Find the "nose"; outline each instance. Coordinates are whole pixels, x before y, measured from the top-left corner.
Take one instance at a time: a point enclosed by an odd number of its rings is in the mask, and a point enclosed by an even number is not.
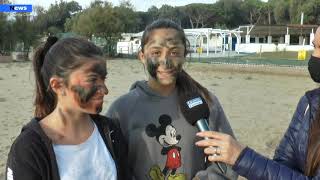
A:
[[[176,139],[179,140],[181,139],[181,135],[177,135]]]
[[[110,92],[109,91],[106,85],[105,84],[103,85],[104,95],[106,95]]]
[[[108,90],[107,86],[104,84],[99,86],[98,87],[98,93],[102,95],[103,93],[103,95],[107,95],[109,91]]]
[[[166,56],[166,57],[162,59],[159,61],[160,65],[164,66],[165,68],[170,69],[174,67],[174,65],[172,59],[168,58],[168,56]]]

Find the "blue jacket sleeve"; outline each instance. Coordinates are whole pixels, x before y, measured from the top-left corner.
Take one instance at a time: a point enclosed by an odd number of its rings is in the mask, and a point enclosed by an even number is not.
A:
[[[239,157],[233,168],[238,174],[250,180],[313,180],[320,179],[320,176],[312,177],[308,177],[303,174],[288,167],[280,163],[269,159],[259,154],[253,150],[247,147],[243,151]]]
[[[259,154],[253,150],[247,147],[243,151],[240,155],[233,168],[240,175],[245,177],[249,179],[266,180],[301,180],[316,179],[320,179],[320,176],[313,177],[309,177],[305,176],[302,172],[297,166],[298,162],[297,157],[297,143],[296,145],[298,131],[301,127],[301,122],[303,121],[305,113],[308,103],[306,97],[302,97],[298,105],[291,122],[279,146],[276,151],[274,160],[269,159]]]
[[[307,99],[304,95],[300,100],[297,107],[292,119],[292,120],[278,147],[277,147],[275,151],[274,160],[289,167],[293,169],[299,169],[298,163],[296,163],[301,161],[302,160],[296,158],[302,158],[297,156],[299,154],[298,151],[298,145],[297,138],[299,130],[301,130],[303,121],[305,119],[304,116],[308,116],[310,115],[306,113],[309,106],[308,105],[308,101]],[[302,137],[306,139],[308,138],[306,137]]]

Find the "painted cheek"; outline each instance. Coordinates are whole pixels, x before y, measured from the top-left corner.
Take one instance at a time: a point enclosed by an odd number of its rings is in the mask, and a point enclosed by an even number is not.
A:
[[[76,86],[72,86],[71,89],[75,92],[77,101],[81,104],[85,104],[86,103],[95,95],[98,90],[97,86],[93,86],[90,88],[79,85],[74,85]]]
[[[106,95],[107,91],[106,87],[98,86],[92,86],[91,88],[87,88],[82,86],[77,85],[79,86],[73,86],[72,89],[75,92],[76,96],[76,100],[83,109],[85,109],[91,113],[100,113],[102,110],[103,105],[103,101],[90,101],[91,99],[95,97],[99,98],[101,97],[102,99],[105,93]],[[101,88],[105,88],[106,90],[105,90]]]
[[[159,65],[159,60],[156,58],[147,58],[147,69],[149,73],[151,76],[152,77],[155,79],[157,79],[157,70],[160,64]]]

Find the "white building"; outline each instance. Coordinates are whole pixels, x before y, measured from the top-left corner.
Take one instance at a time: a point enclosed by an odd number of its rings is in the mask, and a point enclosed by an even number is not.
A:
[[[319,25],[257,25],[246,25],[242,26],[239,26],[238,30],[242,31],[241,36],[241,43],[236,45],[236,52],[249,53],[271,52],[284,51],[297,51],[304,50],[309,51],[313,50],[312,42],[314,39],[314,33]]]
[[[235,44],[240,42],[240,36],[241,30],[226,30],[207,28],[198,28],[196,29],[184,29],[185,33],[190,44],[190,48],[191,52],[197,52],[201,47],[201,51],[208,54],[211,52],[217,53],[224,52],[228,50],[230,51],[235,49]],[[117,46],[117,53],[122,54],[136,54],[139,50],[141,43],[141,38],[144,31],[137,33],[122,33],[122,39],[118,41]]]
[[[141,39],[143,31],[139,33],[125,33],[121,34],[122,38],[122,39],[117,42],[117,53],[120,54],[137,54],[139,50],[141,43]]]
[[[232,30],[227,30],[207,28],[188,29],[184,29],[184,31],[190,44],[190,49],[192,53],[198,53],[200,52],[209,56],[209,52],[215,54],[220,53],[224,54],[227,51],[234,51],[238,53],[259,53],[266,52],[289,51],[297,51],[304,50],[309,51],[313,50],[312,42],[314,38],[314,32],[316,31],[317,25],[246,25],[240,26],[236,29]],[[117,53],[122,54],[136,54],[139,50],[141,43],[141,39],[143,32],[137,33],[126,33],[122,34],[123,39],[117,43]]]

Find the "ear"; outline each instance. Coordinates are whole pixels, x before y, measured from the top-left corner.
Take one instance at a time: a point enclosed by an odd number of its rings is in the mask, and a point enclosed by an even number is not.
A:
[[[59,95],[57,96],[65,94],[65,86],[63,82],[63,79],[56,76],[54,76],[50,78],[49,83],[50,88],[55,92],[55,94]]]
[[[155,125],[153,124],[149,124],[146,128],[145,130],[147,135],[150,137],[152,137],[156,136],[157,132],[157,129]]]
[[[159,122],[162,126],[166,126],[170,124],[171,124],[172,121],[170,116],[166,114],[164,114],[159,117]]]
[[[143,54],[142,50],[140,50],[138,56],[140,61],[144,64],[146,64],[146,59],[144,53]]]

